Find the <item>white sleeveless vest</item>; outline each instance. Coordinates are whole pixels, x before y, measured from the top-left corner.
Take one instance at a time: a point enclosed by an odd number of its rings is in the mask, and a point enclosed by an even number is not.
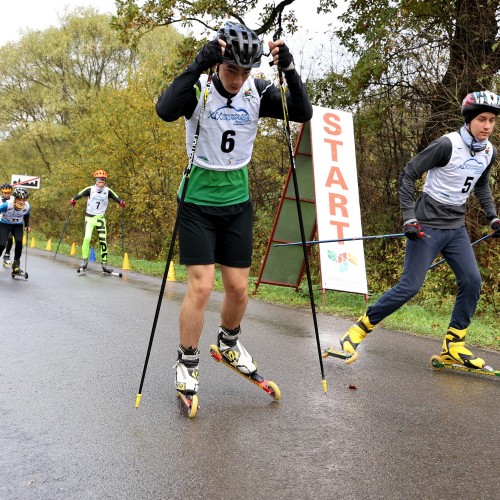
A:
[[[228,99],[219,94],[212,83],[210,87],[199,136],[195,152],[194,163],[200,167],[213,170],[236,170],[242,168],[248,164],[251,158],[257,130],[261,98],[254,83],[254,79],[250,77],[246,81],[236,96],[230,100],[232,105],[228,106]],[[186,121],[186,149],[189,157],[193,145],[194,137],[208,79],[208,75],[200,75],[201,97],[191,118]]]
[[[98,190],[94,184],[91,189],[87,202],[86,212],[91,215],[101,215],[105,214],[108,206],[108,187],[103,187],[100,193],[96,191]]]
[[[479,178],[491,162],[493,150],[492,144],[488,141],[486,149],[475,154],[475,156],[471,156],[469,147],[466,145],[458,132],[453,132],[445,135],[451,140],[453,147],[451,157],[449,163],[443,167],[438,167],[430,169],[427,173],[423,191],[440,203],[457,206],[463,205],[467,200],[471,193],[474,186]]]
[[[22,224],[24,220],[24,216],[30,211],[30,206],[27,200],[24,206],[21,210],[17,210],[14,206],[14,201],[16,200],[12,197],[6,201],[7,205],[7,208],[6,212],[0,214],[0,216],[4,223],[11,224]]]

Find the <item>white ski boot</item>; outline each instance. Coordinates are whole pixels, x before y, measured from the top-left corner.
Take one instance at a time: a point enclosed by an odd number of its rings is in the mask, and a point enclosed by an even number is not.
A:
[[[224,357],[226,361],[245,375],[251,375],[257,372],[257,368],[256,363],[251,356],[238,339],[241,329],[239,326],[233,330],[229,330],[222,326],[219,326],[217,344],[220,354]]]
[[[174,368],[176,368],[176,390],[185,394],[197,394],[198,390],[199,368],[199,355],[200,353],[198,349],[185,349],[179,346],[178,351],[178,358]]]
[[[3,260],[3,267],[12,267],[12,261],[10,260],[10,256],[9,254],[5,254]]]

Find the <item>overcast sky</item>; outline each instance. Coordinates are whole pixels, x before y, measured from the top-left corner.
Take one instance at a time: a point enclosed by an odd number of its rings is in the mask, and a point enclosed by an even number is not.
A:
[[[67,8],[70,12],[77,7],[93,7],[102,13],[115,13],[116,9],[114,0],[2,0],[2,6],[0,20],[0,46],[10,41],[15,41],[19,39],[21,30],[31,29],[36,30],[41,30],[51,26],[59,26],[59,18]],[[290,6],[296,10],[299,22],[307,32],[317,34],[321,36],[324,32],[328,21],[324,15],[318,16],[315,11],[320,0],[297,0]]]
[[[78,7],[93,7],[102,13],[115,13],[116,9],[114,0],[2,0],[2,6],[0,18],[0,46],[10,41],[15,41],[19,39],[21,30],[31,29],[32,30],[42,30],[52,26],[56,27],[60,25],[59,18],[65,12],[65,8],[71,11]]]
[[[19,40],[24,30],[42,30],[52,26],[56,27],[60,26],[59,18],[67,11],[71,12],[78,7],[94,7],[98,12],[114,14],[116,9],[114,0],[2,0],[2,6],[0,20],[0,45]],[[328,23],[336,20],[334,15],[316,15],[316,9],[320,0],[297,0],[290,6],[295,9],[298,20],[302,30],[292,38],[284,36],[284,39],[291,49],[297,64],[308,66],[301,59],[316,57],[317,48],[320,43],[328,44],[328,40],[324,33],[329,30]],[[268,72],[264,65],[260,67],[267,74]],[[264,48],[267,53],[267,43]],[[322,57],[326,55],[323,50]]]

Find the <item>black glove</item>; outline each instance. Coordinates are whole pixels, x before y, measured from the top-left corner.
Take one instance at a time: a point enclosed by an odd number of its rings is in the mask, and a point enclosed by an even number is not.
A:
[[[218,64],[223,62],[222,55],[222,48],[219,44],[217,40],[212,40],[205,45],[195,57],[195,62],[198,64],[201,71],[205,71],[214,66]]]
[[[493,231],[495,231],[493,235],[492,236],[493,238],[497,238],[500,237],[500,220],[499,218],[495,218],[490,221],[490,226]]]
[[[294,69],[294,62],[293,57],[288,48],[286,44],[282,44],[284,45],[279,46],[278,57],[278,67],[284,71],[288,71]]]
[[[411,240],[416,241],[423,238],[424,234],[421,229],[420,225],[416,219],[409,219],[404,222],[403,226],[403,230],[404,234],[407,238]]]

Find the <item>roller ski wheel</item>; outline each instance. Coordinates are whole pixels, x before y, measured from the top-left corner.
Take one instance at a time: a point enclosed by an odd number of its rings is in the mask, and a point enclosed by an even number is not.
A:
[[[178,391],[177,392],[177,396],[183,403],[186,409],[189,418],[194,418],[196,415],[199,408],[198,398],[197,394],[188,394]]]
[[[214,360],[221,363],[230,368],[237,373],[246,379],[258,386],[276,400],[281,400],[281,393],[279,387],[273,381],[267,380],[262,377],[256,372],[252,375],[248,375],[243,373],[233,366],[228,362],[226,360],[219,351],[218,346],[214,344],[215,345],[210,345],[210,353]]]
[[[500,377],[500,370],[496,370],[489,366],[485,366],[482,368],[474,368],[468,367],[464,365],[458,364],[446,364],[440,356],[435,355],[430,358],[430,364],[433,370],[438,371],[442,369],[448,369],[465,372],[476,373],[489,376],[493,376]]]
[[[322,356],[324,358],[331,356],[336,358],[343,359],[345,364],[350,364],[354,362],[358,357],[358,352],[356,351],[352,354],[346,351],[340,350],[336,350],[331,347],[328,347],[323,351]]]

